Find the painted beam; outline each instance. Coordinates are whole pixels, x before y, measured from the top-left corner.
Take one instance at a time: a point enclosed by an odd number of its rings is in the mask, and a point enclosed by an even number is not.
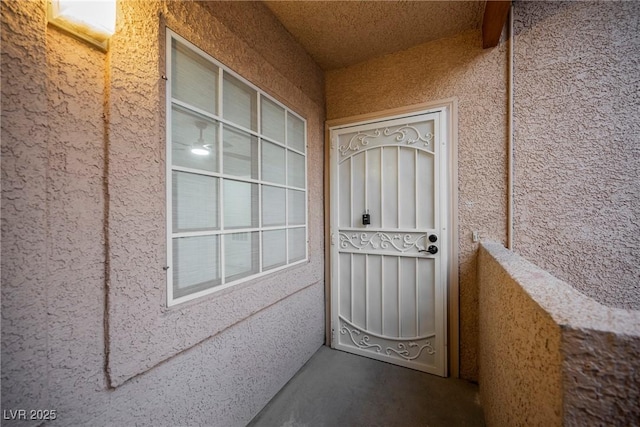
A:
[[[497,46],[504,26],[508,16],[509,9],[511,6],[511,1],[499,0],[487,0],[485,7],[482,29],[483,48],[485,49]]]

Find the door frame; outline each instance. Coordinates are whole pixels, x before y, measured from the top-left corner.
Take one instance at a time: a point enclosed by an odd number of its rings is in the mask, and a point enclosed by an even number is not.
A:
[[[458,165],[457,146],[458,124],[458,102],[456,97],[441,100],[342,118],[327,120],[325,124],[324,187],[325,213],[325,343],[330,346],[332,338],[331,329],[331,267],[332,259],[331,222],[331,154],[332,144],[330,138],[330,128],[335,127],[398,118],[414,113],[423,112],[444,111],[447,129],[448,138],[446,146],[447,164],[448,169],[446,183],[450,196],[448,210],[448,236],[450,243],[448,247],[448,281],[446,289],[447,307],[447,338],[445,347],[448,354],[448,375],[459,378],[459,300],[458,257],[459,247],[458,224]]]

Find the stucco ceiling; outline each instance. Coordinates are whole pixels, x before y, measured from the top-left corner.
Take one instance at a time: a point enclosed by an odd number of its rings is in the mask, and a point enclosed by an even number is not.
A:
[[[270,1],[264,2],[292,35],[297,39],[324,70],[336,69],[354,64],[368,59],[408,48],[428,41],[451,36],[466,30],[481,28],[485,0],[465,1]]]

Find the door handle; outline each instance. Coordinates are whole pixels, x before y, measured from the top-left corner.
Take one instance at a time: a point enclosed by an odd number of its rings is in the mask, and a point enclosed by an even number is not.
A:
[[[427,252],[433,255],[437,253],[438,251],[438,250],[437,246],[433,245],[431,245],[426,249],[422,249],[417,252]]]

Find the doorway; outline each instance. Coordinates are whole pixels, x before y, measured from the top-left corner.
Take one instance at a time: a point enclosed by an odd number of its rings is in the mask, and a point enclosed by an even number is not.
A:
[[[451,126],[449,109],[443,107],[330,126],[330,207],[331,346],[340,350],[442,376],[447,376],[448,349],[447,314],[452,238],[450,215],[452,207],[449,134]]]

